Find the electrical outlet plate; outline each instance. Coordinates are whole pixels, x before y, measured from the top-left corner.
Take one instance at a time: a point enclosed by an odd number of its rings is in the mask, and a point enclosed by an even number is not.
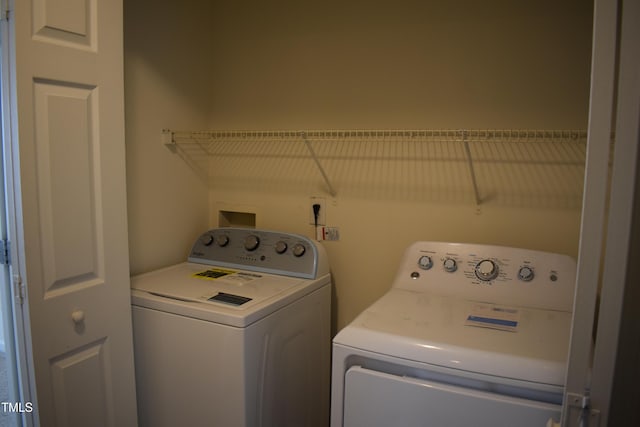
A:
[[[315,222],[313,206],[315,204],[319,204],[320,208],[317,225],[322,226],[326,225],[326,199],[322,197],[310,197],[310,202],[308,207],[309,217],[309,225],[315,225]]]
[[[320,231],[320,236],[317,237],[317,240],[328,241],[336,241],[340,240],[340,236],[338,227],[319,227]]]

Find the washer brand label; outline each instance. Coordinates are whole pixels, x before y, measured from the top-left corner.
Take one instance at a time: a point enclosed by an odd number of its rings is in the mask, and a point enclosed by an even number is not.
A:
[[[209,280],[213,280],[232,274],[236,273],[236,271],[220,269],[210,269],[194,274],[193,273],[192,277],[204,279]]]
[[[263,277],[262,276],[258,274],[245,272],[238,272],[239,277],[240,276],[243,276],[247,278],[251,278],[255,279]]]
[[[258,274],[249,273],[243,272],[238,272],[225,278],[226,282],[241,286],[245,284],[261,278],[262,276]]]

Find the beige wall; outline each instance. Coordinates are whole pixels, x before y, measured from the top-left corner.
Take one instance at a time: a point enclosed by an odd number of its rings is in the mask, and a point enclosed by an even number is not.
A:
[[[462,194],[453,194],[447,183],[435,187],[419,181],[416,197],[413,181],[403,180],[388,192],[371,188],[359,189],[352,178],[371,176],[371,164],[352,162],[346,175],[337,176],[337,197],[329,196],[315,169],[284,160],[256,168],[255,163],[233,164],[233,170],[219,169],[220,159],[206,188],[180,159],[158,143],[160,128],[259,129],[461,129],[509,128],[554,129],[587,128],[591,14],[591,3],[580,1],[481,2],[471,1],[296,1],[206,2],[213,8],[188,7],[201,2],[188,0],[178,16],[149,19],[147,0],[126,1],[127,130],[131,258],[134,273],[184,259],[191,240],[206,226],[218,226],[218,210],[235,210],[256,213],[257,226],[313,235],[313,227],[308,224],[309,196],[326,196],[328,225],[340,227],[341,241],[325,242],[334,274],[336,328],[341,328],[388,288],[403,249],[414,240],[466,241],[526,247],[577,255],[580,215],[581,173],[567,182],[569,203],[550,193],[508,194],[510,175],[503,175],[505,186],[493,183],[490,191],[481,185],[482,205],[476,206],[467,180]],[[445,167],[427,163],[428,174]],[[544,179],[539,169],[528,180]],[[208,187],[209,206],[201,201]]]
[[[201,231],[208,227],[208,198],[206,185],[180,157],[174,154],[161,144],[161,130],[165,128],[181,129],[206,128],[210,102],[209,92],[202,89],[209,85],[208,66],[208,14],[205,1],[197,7],[177,7],[175,2],[160,2],[148,0],[128,0],[124,2],[125,24],[125,111],[130,258],[131,272],[135,274],[183,261],[191,245]]]
[[[211,70],[214,93],[209,123],[215,128],[289,129],[306,128],[573,128],[586,126],[590,56],[591,2],[582,0],[541,1],[475,0],[342,0],[310,1],[289,0],[255,1],[215,2],[212,30],[214,34],[211,48],[217,65]]]

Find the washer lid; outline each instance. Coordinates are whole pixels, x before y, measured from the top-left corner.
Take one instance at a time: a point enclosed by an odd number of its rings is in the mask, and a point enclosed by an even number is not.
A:
[[[245,326],[299,297],[301,293],[310,292],[328,280],[309,280],[193,263],[184,263],[131,278],[133,304],[226,324],[234,326]]]
[[[571,314],[565,312],[501,306],[488,303],[451,298],[393,288],[339,333],[334,339],[336,343],[386,355],[467,371],[502,377],[562,386],[564,382],[570,334]]]

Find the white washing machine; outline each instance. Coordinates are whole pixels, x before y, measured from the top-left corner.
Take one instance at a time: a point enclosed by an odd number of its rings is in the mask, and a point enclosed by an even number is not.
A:
[[[338,334],[333,342],[332,393],[331,427],[417,426],[428,427],[545,427],[550,420],[559,421],[560,417],[569,343],[576,270],[575,260],[567,256],[528,250],[484,245],[431,242],[416,242],[406,251],[391,289]]]
[[[142,427],[209,426],[327,426],[329,421],[330,387],[330,303],[331,295],[329,266],[325,250],[315,242],[303,236],[265,230],[223,228],[206,231],[194,244],[187,262],[132,278],[132,302],[139,423]]]

